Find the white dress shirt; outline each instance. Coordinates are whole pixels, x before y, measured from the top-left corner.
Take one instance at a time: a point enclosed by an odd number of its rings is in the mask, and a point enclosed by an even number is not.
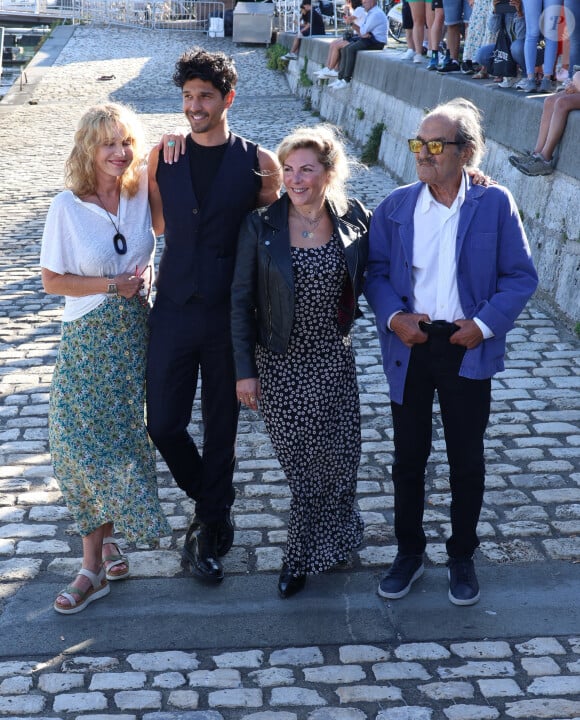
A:
[[[457,281],[456,248],[457,234],[461,207],[464,202],[469,180],[464,172],[457,196],[449,208],[435,200],[427,184],[420,191],[414,213],[413,268],[413,312],[427,314],[431,320],[444,320],[450,322],[465,318],[460,302]],[[486,339],[493,336],[492,332],[479,318],[473,318]]]

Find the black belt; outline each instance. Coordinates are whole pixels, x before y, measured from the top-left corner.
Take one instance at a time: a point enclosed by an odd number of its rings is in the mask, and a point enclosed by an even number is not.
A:
[[[418,324],[420,329],[431,337],[442,338],[448,338],[461,328],[453,322],[449,322],[442,320],[429,321],[431,322],[421,321]]]

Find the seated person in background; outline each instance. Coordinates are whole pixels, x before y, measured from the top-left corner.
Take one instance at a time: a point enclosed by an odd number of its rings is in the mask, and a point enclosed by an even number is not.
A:
[[[290,52],[284,55],[281,59],[290,60],[297,59],[300,46],[301,38],[314,35],[325,35],[325,30],[324,21],[321,14],[317,8],[313,8],[311,0],[302,0],[300,7],[300,30],[293,42]]]
[[[342,49],[340,55],[339,79],[328,87],[339,89],[347,86],[353,76],[357,53],[363,50],[382,50],[387,40],[387,17],[383,11],[377,4],[377,0],[361,0],[367,15],[359,30],[359,38]]]
[[[512,40],[510,51],[514,60],[522,69],[524,77],[526,73],[526,68],[524,55],[525,23],[522,0],[509,0],[509,4],[503,0],[493,0],[493,9],[488,18],[487,28],[490,35],[495,38],[500,29],[503,15],[505,22],[506,29]],[[487,66],[494,52],[495,40],[494,43],[484,45],[476,52],[475,62],[481,66],[478,72],[474,75],[474,79],[484,79],[489,76]],[[506,4],[513,8],[513,12],[504,12]]]
[[[330,43],[326,64],[326,66],[314,74],[318,79],[327,78],[337,78],[340,58],[340,50],[358,38],[359,29],[366,16],[366,12],[362,6],[362,0],[352,0],[352,4],[344,4],[344,22],[348,27],[345,31],[342,37],[336,39]]]
[[[576,71],[571,82],[563,92],[547,96],[544,103],[538,136],[533,153],[521,156],[513,155],[509,157],[509,162],[521,172],[529,176],[548,175],[552,173],[555,165],[554,152],[563,135],[567,121],[568,115],[572,110],[580,110],[580,71]]]

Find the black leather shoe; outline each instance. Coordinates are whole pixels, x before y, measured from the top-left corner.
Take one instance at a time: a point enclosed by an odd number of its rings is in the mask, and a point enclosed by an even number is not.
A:
[[[287,598],[299,592],[304,588],[306,581],[306,575],[293,576],[287,565],[284,563],[279,577],[278,586],[279,593],[282,598]]]
[[[217,532],[218,526],[214,524],[205,524],[194,518],[187,532],[184,547],[182,553],[182,566],[190,570],[194,576],[206,581],[215,583],[223,581],[224,576],[223,568],[218,558],[217,545]]]
[[[232,547],[234,538],[234,524],[230,513],[228,513],[227,518],[217,526],[217,553],[220,558],[226,555]]]

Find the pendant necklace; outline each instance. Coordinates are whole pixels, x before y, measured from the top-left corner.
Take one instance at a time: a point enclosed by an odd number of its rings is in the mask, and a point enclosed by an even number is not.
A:
[[[115,250],[119,255],[124,255],[127,251],[127,242],[125,236],[120,231],[120,221],[118,227],[95,189],[95,194],[106,213],[111,223],[116,231],[116,233],[113,238],[113,242]],[[120,209],[120,196],[119,198],[119,211]]]
[[[324,215],[324,209],[320,214],[320,215],[312,220],[304,216],[300,213],[294,207],[294,211],[299,218],[310,227],[310,230],[306,230],[306,229],[301,232],[301,236],[305,239],[311,239],[313,238],[317,228],[321,221]]]

